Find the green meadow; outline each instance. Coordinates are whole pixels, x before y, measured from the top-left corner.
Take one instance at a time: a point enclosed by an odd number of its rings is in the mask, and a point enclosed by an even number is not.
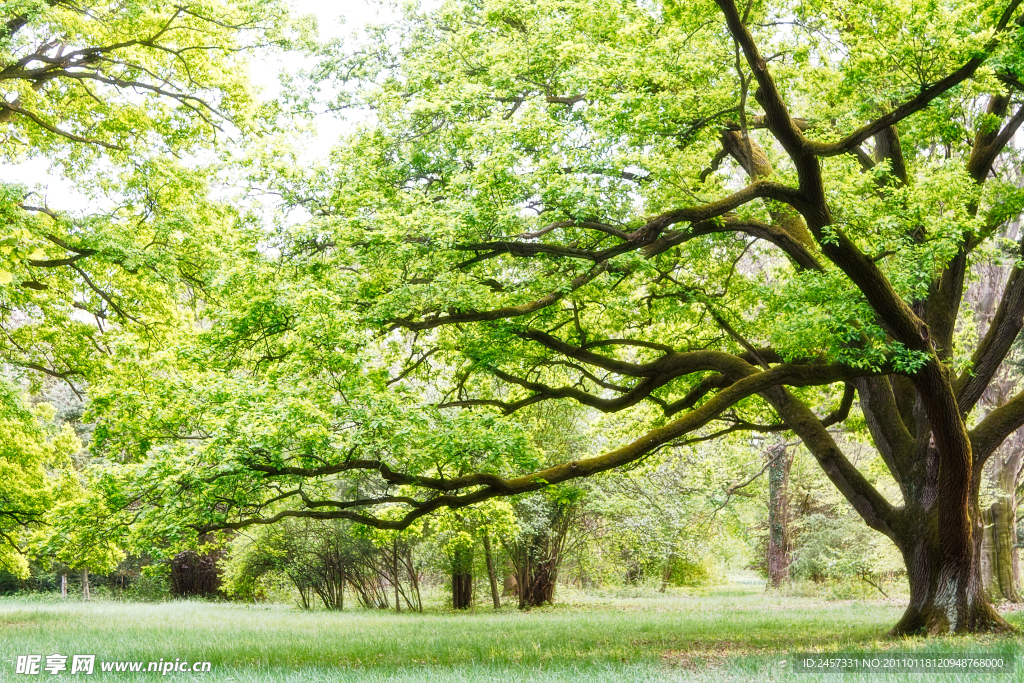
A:
[[[586,681],[803,681],[822,680],[951,681],[1020,680],[1022,675],[953,674],[825,675],[794,672],[792,652],[886,652],[914,654],[1001,653],[1021,651],[1020,638],[986,636],[895,640],[884,635],[902,612],[898,601],[832,601],[763,593],[759,588],[728,586],[693,595],[590,598],[563,605],[523,612],[510,607],[497,612],[481,606],[465,614],[436,609],[421,613],[369,611],[304,612],[288,605],[250,605],[204,602],[141,603],[14,598],[0,600],[0,681],[78,679],[108,682],[153,680],[313,683],[323,681],[355,682]],[[102,672],[101,662],[157,662],[161,660],[210,661],[210,673]],[[17,655],[69,655],[68,670],[54,676],[42,670],[36,677],[15,674]],[[97,655],[93,675],[69,674],[71,654]],[[1024,613],[1008,613],[1009,620],[1021,627]]]

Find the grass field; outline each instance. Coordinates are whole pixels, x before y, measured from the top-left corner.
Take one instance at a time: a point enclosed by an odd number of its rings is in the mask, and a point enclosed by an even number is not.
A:
[[[783,681],[840,680],[945,681],[1024,681],[1024,661],[1016,675],[811,675],[792,672],[791,651],[881,651],[942,654],[1022,651],[1022,639],[1000,637],[891,640],[883,635],[903,611],[897,602],[837,602],[767,595],[755,587],[729,586],[698,596],[611,598],[530,611],[478,609],[466,614],[438,611],[426,614],[354,611],[340,613],[302,612],[290,606],[174,602],[153,604],[0,599],[0,681],[54,679],[114,682],[165,680],[250,683],[277,682],[430,682],[516,681],[540,682]],[[153,661],[176,659],[212,662],[211,673],[158,673],[100,672],[100,661]],[[69,655],[68,670],[60,674],[16,675],[15,658],[23,654],[55,654]],[[70,654],[96,654],[96,673],[70,675]],[[1007,615],[1016,625],[1024,627],[1024,612]]]

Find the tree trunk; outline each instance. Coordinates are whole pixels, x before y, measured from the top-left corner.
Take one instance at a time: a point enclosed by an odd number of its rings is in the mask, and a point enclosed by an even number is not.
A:
[[[81,577],[82,575],[82,582],[81,580],[83,599],[88,602],[90,599],[89,572],[88,567],[83,567]]]
[[[549,510],[546,522],[508,545],[509,555],[514,565],[519,599],[519,608],[523,609],[553,602],[558,575],[568,535],[577,511],[576,503],[563,504],[557,503]]]
[[[517,582],[519,589],[519,605],[521,609],[549,604],[553,604],[558,571],[557,559],[550,559],[540,562],[530,557],[523,565],[524,569],[518,572]]]
[[[418,578],[418,573],[413,558],[411,543],[406,545],[402,558],[402,562],[409,577],[410,591],[415,603],[408,599],[407,600],[410,610],[423,612],[423,608]]]
[[[399,565],[398,542],[398,535],[396,534],[393,544],[393,553],[392,574],[394,585],[394,594],[395,598],[396,612],[401,612],[401,605],[399,597]]]
[[[1016,545],[1016,487],[1024,456],[1024,451],[1019,447],[1015,436],[1009,439],[991,458],[991,479],[994,486],[996,498],[983,512],[985,527],[984,537],[981,547],[982,574],[985,587],[993,598],[1013,602],[1021,602],[1018,556]]]
[[[962,562],[945,556],[939,542],[937,524],[931,523],[917,534],[907,534],[898,545],[902,553],[907,567],[910,590],[910,602],[903,616],[889,634],[896,636],[919,634],[937,634],[1000,631],[1012,628],[993,609],[983,588],[979,568],[979,562]]]
[[[473,554],[473,547],[461,547],[456,550],[451,559],[452,589],[452,604],[455,609],[467,609],[471,606],[473,586],[472,572]]]
[[[663,566],[662,571],[662,579],[658,592],[665,593],[674,573],[674,568],[676,557],[675,553],[670,553]]]
[[[452,578],[453,600],[453,607],[456,609],[467,609],[471,606],[472,596],[472,586],[473,582],[471,573],[465,572],[453,573]]]
[[[777,587],[789,581],[790,551],[790,544],[788,498],[788,485],[793,456],[787,450],[785,444],[776,444],[768,448],[769,465],[768,470],[769,489],[767,565],[771,587]]]
[[[994,609],[984,589],[981,573],[981,549],[984,527],[976,493],[981,472],[967,482],[962,493],[963,508],[955,507],[948,492],[944,492],[943,483],[949,483],[941,471],[945,461],[931,445],[924,454],[923,463],[914,487],[902,486],[908,502],[897,528],[893,529],[893,539],[902,554],[908,573],[910,600],[906,612],[889,634],[894,635],[970,633],[1014,630]],[[965,534],[950,533],[950,528],[957,526],[957,516],[961,516]],[[966,455],[969,463],[971,455],[969,446]]]
[[[482,538],[488,575],[490,586],[493,605],[496,610],[500,609],[501,604],[491,546],[489,536],[489,534],[485,531]]]
[[[892,461],[905,470],[900,482],[906,505],[892,527],[890,536],[902,553],[907,569],[911,595],[907,611],[891,632],[895,635],[918,633],[941,634],[1015,630],[993,608],[984,587],[981,569],[981,549],[985,529],[978,498],[982,469],[974,459],[971,442],[954,396],[952,374],[947,366],[930,363],[914,376],[918,402],[927,418],[929,443],[915,452],[919,457],[903,463]]]
[[[862,410],[879,452],[901,488],[904,505],[898,508],[882,497],[842,454],[821,420],[784,390],[771,390],[764,393],[817,459],[826,473],[869,526],[887,535],[901,552],[907,569],[911,597],[906,612],[892,630],[891,635],[962,633],[1013,630],[993,609],[983,588],[980,569],[980,547],[984,529],[977,497],[982,471],[974,461],[971,442],[954,396],[952,371],[934,360],[915,373],[910,383],[868,380],[857,381]],[[904,403],[899,410],[894,396]],[[906,427],[914,426],[913,436]]]
[[[62,598],[67,598],[67,575],[62,573],[61,578],[61,594]]]

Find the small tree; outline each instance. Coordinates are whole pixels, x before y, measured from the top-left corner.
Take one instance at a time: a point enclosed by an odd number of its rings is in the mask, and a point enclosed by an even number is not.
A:
[[[554,602],[558,576],[583,493],[580,489],[571,487],[560,487],[544,493],[519,500],[515,506],[518,528],[514,534],[504,538],[505,547],[514,567],[519,608],[524,609]]]

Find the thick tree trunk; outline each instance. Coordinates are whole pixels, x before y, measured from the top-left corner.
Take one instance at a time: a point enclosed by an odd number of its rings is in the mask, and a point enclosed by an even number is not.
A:
[[[948,540],[939,533],[939,516],[933,506],[931,511],[927,512],[918,507],[906,511],[906,520],[910,522],[898,535],[896,543],[902,554],[907,568],[910,591],[910,602],[904,615],[891,631],[890,635],[970,633],[1012,630],[1011,626],[994,610],[984,589],[981,577],[980,552],[982,526],[977,509],[971,524],[974,532],[971,547],[964,549],[950,548]]]
[[[977,496],[980,469],[975,466],[971,443],[952,388],[955,380],[949,367],[934,359],[916,373],[912,380],[917,399],[913,413],[917,426],[918,439],[912,450],[901,453],[880,449],[900,485],[905,502],[905,508],[889,515],[884,527],[902,553],[907,569],[911,596],[905,614],[892,630],[893,635],[920,633],[934,634],[969,633],[1013,629],[993,609],[983,588],[980,566],[980,549],[984,528]],[[889,419],[875,411],[874,420]]]
[[[788,452],[784,444],[775,444],[768,449],[769,465],[768,472],[769,492],[767,565],[771,586],[778,587],[789,580],[790,546],[788,499],[788,484],[793,455]]]
[[[983,588],[980,569],[980,550],[983,527],[977,496],[981,473],[973,458],[972,445],[952,390],[953,378],[950,369],[933,360],[916,373],[910,382],[864,380],[857,383],[862,408],[879,452],[900,487],[904,505],[898,508],[882,497],[847,460],[818,417],[784,390],[763,393],[818,460],[829,477],[869,525],[888,536],[901,551],[906,565],[911,594],[907,611],[892,630],[892,635],[956,633],[1013,630],[993,609]]]
[[[495,568],[489,534],[485,531],[482,538],[489,581],[494,609],[500,609],[501,605],[500,596],[498,588]]]

